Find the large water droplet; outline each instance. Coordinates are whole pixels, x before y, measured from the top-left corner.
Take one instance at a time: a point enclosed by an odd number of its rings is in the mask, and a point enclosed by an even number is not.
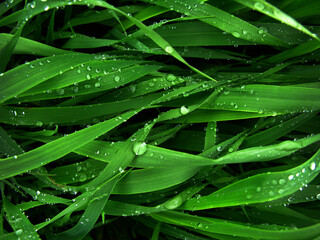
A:
[[[260,2],[255,2],[254,4],[254,8],[260,11],[263,11],[264,9],[264,4]]]
[[[39,127],[43,126],[43,122],[39,121],[36,121],[35,124],[38,128]]]
[[[136,142],[133,146],[133,151],[135,154],[136,155],[143,155],[147,150],[147,146],[145,142]]]
[[[238,38],[242,35],[240,33],[235,31],[236,32],[232,32],[232,35],[237,38]]]
[[[181,196],[175,196],[175,197],[166,202],[164,205],[167,209],[174,209],[178,207],[182,204],[183,200],[182,200]]]
[[[120,77],[118,76],[114,76],[114,80],[115,82],[119,82],[120,81]]]
[[[57,89],[56,91],[58,95],[63,95],[65,92],[65,90],[63,89]]]
[[[170,81],[175,81],[176,79],[176,77],[172,74],[170,74],[167,76],[167,80]]]
[[[21,236],[23,232],[23,230],[21,229],[19,229],[15,231],[15,233],[17,236]]]
[[[316,168],[316,164],[317,163],[313,162],[309,165],[311,166],[309,167],[311,171],[314,171]]]
[[[189,113],[189,109],[185,106],[182,106],[180,109],[180,113],[183,115],[185,115]]]
[[[294,177],[294,175],[289,175],[288,178],[290,180],[292,180]]]
[[[165,46],[165,51],[170,54],[172,54],[174,50],[173,49],[171,46],[167,46],[166,48]]]

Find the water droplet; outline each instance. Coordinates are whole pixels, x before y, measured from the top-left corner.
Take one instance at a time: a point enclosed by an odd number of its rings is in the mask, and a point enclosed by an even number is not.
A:
[[[89,84],[87,84],[83,86],[87,89],[90,89],[91,87],[91,85]]]
[[[262,11],[264,10],[264,4],[260,2],[255,2],[254,4],[254,8],[257,10]]]
[[[263,189],[261,187],[257,187],[256,191],[259,192]]]
[[[102,85],[98,82],[96,82],[94,86],[96,87],[94,88],[100,88],[101,86]]]
[[[64,89],[57,89],[56,91],[58,95],[64,95],[65,91]]]
[[[285,184],[285,179],[280,179],[279,182],[280,186],[281,185]]]
[[[37,195],[40,195],[41,192],[38,190],[36,192]]]
[[[118,168],[120,169],[118,169],[120,173],[123,173],[124,171],[125,170],[121,167]]]
[[[320,200],[320,194],[317,194],[316,198]]]
[[[235,31],[236,32],[232,32],[232,35],[237,38],[238,38],[242,35],[240,33]]]
[[[183,115],[185,115],[189,113],[189,109],[185,106],[182,106],[180,109],[180,113]]]
[[[79,181],[81,181],[82,182],[87,180],[87,175],[85,173],[81,173],[80,175],[79,173]]]
[[[269,194],[270,196],[274,196],[276,194],[272,191],[270,191]]]
[[[283,194],[285,190],[281,189],[279,189],[278,192],[279,194]]]
[[[129,86],[129,89],[133,94],[136,90],[136,86],[132,84],[132,85]]]
[[[17,236],[21,236],[23,232],[23,230],[21,229],[19,229],[15,231],[15,233]]]
[[[176,76],[172,75],[174,74],[170,74],[167,76],[167,80],[170,81],[175,81],[176,80]]]
[[[120,77],[118,76],[114,76],[114,80],[115,82],[119,82],[120,81]]]
[[[89,74],[87,74],[86,77],[87,80],[90,80],[91,79],[91,75]]]
[[[309,167],[311,171],[314,171],[316,168],[316,164],[317,163],[313,162],[309,165],[311,166]]]
[[[166,48],[165,46],[165,51],[170,54],[172,54],[174,50],[173,49],[171,46],[167,46]]]
[[[136,155],[143,155],[147,150],[147,146],[145,142],[136,142],[133,146],[133,151],[135,154]]]
[[[50,7],[49,6],[45,6],[44,11],[48,11]]]
[[[294,177],[294,175],[289,175],[288,178],[290,180],[292,180]]]
[[[35,124],[38,128],[39,127],[43,126],[43,122],[39,121],[36,121]]]
[[[164,206],[168,209],[174,209],[178,207],[182,204],[183,200],[182,200],[181,196],[176,196],[174,197],[165,203]]]

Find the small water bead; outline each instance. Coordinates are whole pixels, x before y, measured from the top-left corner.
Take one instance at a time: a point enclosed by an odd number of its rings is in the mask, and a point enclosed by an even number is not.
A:
[[[265,6],[264,5],[263,3],[256,1],[258,2],[253,3],[255,4],[253,5],[256,10],[263,11]]]
[[[64,95],[65,91],[64,89],[57,89],[56,91],[58,95]]]
[[[309,167],[311,171],[314,171],[316,168],[316,164],[317,163],[313,162],[309,165],[311,166]]]
[[[120,81],[120,77],[119,76],[115,76],[114,79],[115,82],[119,82]]]
[[[166,202],[164,205],[167,209],[174,209],[178,207],[182,204],[183,200],[182,200],[181,196],[175,196],[175,197]]]
[[[38,128],[39,127],[43,126],[43,122],[39,121],[36,121],[35,124]]]
[[[124,171],[125,170],[121,167],[118,168],[120,169],[118,169],[120,173],[123,173]]]
[[[17,236],[21,236],[23,232],[23,230],[21,229],[19,229],[15,231],[15,233]]]
[[[240,33],[235,31],[236,32],[232,32],[232,35],[237,38],[238,38],[242,35]]]
[[[270,196],[274,196],[276,194],[272,191],[270,191],[269,194]]]
[[[91,79],[91,75],[89,74],[87,74],[86,77],[87,80],[90,80]]]
[[[91,71],[92,68],[89,66],[87,66],[87,70],[90,71]]]
[[[133,151],[135,154],[136,155],[143,155],[147,150],[147,146],[145,142],[136,142],[133,146]]]
[[[172,54],[174,50],[173,49],[171,46],[167,46],[166,48],[165,46],[165,51],[170,54]]]
[[[283,194],[285,190],[281,189],[279,189],[278,192],[279,194]]]
[[[286,182],[285,179],[280,179],[279,182],[280,185],[286,184],[284,183]]]
[[[49,6],[45,6],[44,11],[47,11],[51,8]]]
[[[174,74],[170,74],[167,76],[167,80],[170,81],[175,81],[176,80],[176,76],[172,75]]]
[[[189,109],[185,106],[182,106],[180,109],[180,113],[183,115],[185,115],[189,113]]]
[[[320,194],[317,194],[316,198],[319,200],[320,200]]]
[[[85,173],[81,173],[80,175],[79,173],[79,181],[83,182],[87,180],[87,175]]]
[[[272,184],[275,185],[279,184],[278,183],[276,180],[272,180]]]
[[[130,85],[129,88],[130,92],[134,93],[136,90],[136,86],[134,85]]]
[[[100,88],[101,86],[102,85],[98,82],[97,83],[96,82],[94,86],[96,87],[94,88]]]
[[[289,175],[288,178],[290,180],[292,180],[294,177],[294,175]]]
[[[91,85],[89,84],[87,84],[83,86],[87,89],[90,89],[91,87]]]

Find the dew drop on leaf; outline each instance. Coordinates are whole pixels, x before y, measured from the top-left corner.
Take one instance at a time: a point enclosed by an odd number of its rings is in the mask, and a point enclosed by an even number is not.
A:
[[[145,142],[136,142],[133,146],[133,151],[135,154],[136,155],[143,155],[147,150],[147,146]]]
[[[182,106],[180,109],[180,113],[183,115],[185,115],[189,113],[189,109],[185,106]]]
[[[313,161],[310,165],[310,170],[313,171],[316,169],[316,163],[314,162]]]
[[[165,51],[170,54],[172,54],[174,50],[173,49],[171,46],[167,46],[166,48],[165,46]]]
[[[260,11],[263,11],[264,9],[264,4],[260,2],[255,2],[254,4],[254,8]]]
[[[238,38],[242,35],[238,32],[232,32],[232,35],[237,38]]]
[[[114,79],[115,82],[119,82],[120,81],[120,77],[119,76],[115,76]]]
[[[167,209],[174,209],[178,207],[182,204],[183,200],[182,200],[181,196],[175,196],[175,197],[166,202],[164,205]]]

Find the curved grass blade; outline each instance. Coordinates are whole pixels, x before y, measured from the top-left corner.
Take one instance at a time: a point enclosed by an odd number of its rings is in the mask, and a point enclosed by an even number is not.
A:
[[[26,54],[30,55],[49,56],[70,53],[69,51],[56,48],[44,44],[36,41],[25,38],[20,36],[14,49],[13,48],[13,53],[16,54]],[[13,37],[13,35],[5,33],[0,33],[0,40],[1,38],[0,44],[0,48],[3,48],[8,41]]]
[[[164,0],[157,0],[153,1],[143,0],[163,7],[170,8],[178,12],[188,15],[201,18],[199,20],[216,27],[222,30],[231,34],[235,37],[247,40],[251,42],[274,45],[283,46],[287,44],[269,34],[254,26],[245,21],[242,20],[226,12],[206,3],[195,0],[188,0],[173,2],[169,4]]]
[[[83,129],[79,131],[49,143],[23,154],[0,160],[0,179],[3,179],[37,168],[55,160],[69,153],[73,150],[84,145],[89,142],[108,131],[123,123],[123,120],[126,120],[138,113],[136,112],[131,112],[125,113],[121,115],[122,121],[119,121],[118,117],[111,119],[88,128]]]
[[[252,9],[260,12],[279,21],[292,27],[303,32],[311,37],[319,40],[315,34],[311,32],[301,24],[293,18],[288,15],[273,5],[263,0],[236,0],[237,2],[242,4]]]
[[[217,233],[229,235],[239,237],[265,239],[282,239],[286,238],[295,239],[312,239],[320,234],[320,224],[316,224],[311,226],[299,229],[293,229],[278,231],[280,230],[268,230],[257,227],[246,226],[246,225],[220,219],[211,218],[207,217],[202,217],[194,216],[189,214],[170,211],[171,212],[158,213],[154,213],[150,215],[157,220],[168,223],[174,224],[179,226],[183,226],[193,228],[207,232]]]
[[[250,177],[229,185],[207,196],[196,199],[190,199],[181,206],[181,209],[187,209],[196,210],[240,205],[247,204],[257,203],[274,200],[293,193],[310,182],[319,174],[320,168],[320,149],[314,156],[304,163],[294,168],[280,172],[269,172],[256,175]],[[285,150],[287,146],[285,141],[279,150],[283,149]]]
[[[41,240],[40,239],[40,238],[31,222],[28,219],[19,209],[5,198],[3,200],[4,209],[6,212],[7,219],[9,223],[13,229],[17,238],[23,239],[31,239],[29,238]]]
[[[87,61],[94,60],[94,56],[89,55],[85,54],[70,54],[69,56],[63,55],[54,56],[43,59],[36,60],[31,64],[27,64],[21,65],[13,69],[6,72],[0,76],[1,83],[0,94],[0,104],[11,98],[18,95],[27,90],[46,80],[59,74],[64,71],[68,70],[72,67],[75,67],[80,64]],[[68,57],[68,62],[64,61],[66,57]]]

